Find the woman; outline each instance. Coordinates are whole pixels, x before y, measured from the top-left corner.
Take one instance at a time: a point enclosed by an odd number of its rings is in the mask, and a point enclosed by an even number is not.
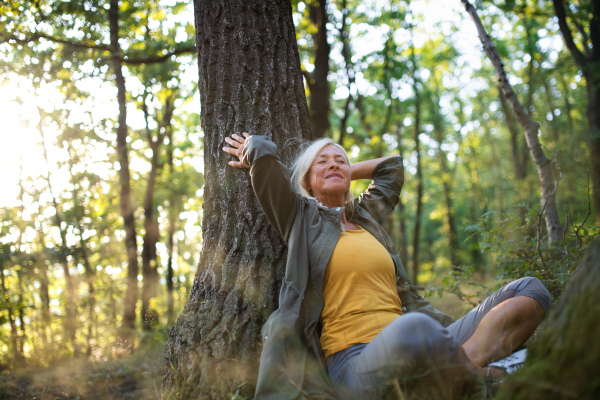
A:
[[[485,376],[490,373],[489,363],[507,356],[526,341],[547,313],[550,303],[550,295],[536,278],[524,278],[505,286],[464,317],[455,322],[417,294],[393,247],[391,240],[383,227],[396,205],[403,182],[403,168],[401,157],[391,156],[350,165],[346,152],[329,138],[315,141],[301,153],[294,165],[292,176],[278,158],[276,145],[264,136],[251,136],[246,133],[225,139],[229,146],[222,149],[240,160],[228,163],[235,168],[249,168],[254,191],[269,221],[288,244],[288,257],[277,309],[263,326],[263,346],[256,392],[256,398],[378,398],[390,380],[407,381],[412,377],[425,374],[447,385],[469,373]],[[370,186],[358,199],[351,199],[350,182],[355,179],[372,179]]]

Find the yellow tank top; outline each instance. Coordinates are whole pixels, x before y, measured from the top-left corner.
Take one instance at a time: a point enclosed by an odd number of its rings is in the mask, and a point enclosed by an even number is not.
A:
[[[324,299],[324,308],[321,315],[322,331],[320,340],[325,357],[359,343],[368,343],[387,325],[402,314],[401,303],[396,289],[394,264],[385,247],[364,229],[342,232],[325,271],[323,295]]]

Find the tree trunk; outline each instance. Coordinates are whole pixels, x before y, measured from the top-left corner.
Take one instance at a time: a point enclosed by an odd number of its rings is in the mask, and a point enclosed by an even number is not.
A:
[[[600,0],[591,0],[591,6],[586,10],[591,13],[589,20],[589,30],[586,35],[586,40],[581,44],[585,47],[582,52],[575,43],[566,19],[566,15],[563,0],[553,0],[553,3],[559,26],[567,47],[578,66],[582,71],[586,81],[586,90],[588,103],[587,114],[590,131],[590,153],[593,188],[593,201],[597,223],[600,224],[600,70],[598,66],[600,62],[600,8]]]
[[[415,113],[414,132],[414,138],[415,146],[414,150],[416,155],[416,171],[417,189],[416,198],[415,223],[413,234],[412,269],[412,279],[414,284],[418,285],[419,261],[419,255],[421,220],[423,208],[423,179],[419,137],[420,133],[421,113],[421,98],[418,85],[419,83],[416,74],[417,69],[415,52],[413,35],[411,29],[411,56],[412,70],[411,72],[413,83]]]
[[[401,195],[397,208],[399,227],[398,231],[399,233],[399,242],[400,258],[404,268],[408,268],[408,246],[406,222],[405,209],[405,205]],[[402,145],[403,133],[402,115],[400,101],[397,99],[393,101],[395,104],[395,114],[397,122],[396,125],[396,131],[397,149],[400,156],[404,158],[404,149]]]
[[[315,54],[314,69],[307,79],[310,96],[310,118],[312,135],[311,139],[315,139],[323,137],[330,127],[329,119],[330,103],[330,91],[328,82],[330,46],[327,39],[327,29],[328,17],[326,8],[327,6],[327,0],[313,0],[309,7],[310,20],[316,26],[317,30],[313,38],[314,40]]]
[[[11,336],[11,348],[13,356],[13,361],[14,367],[19,367],[24,366],[25,362],[23,353],[20,351],[19,340],[17,329],[13,314],[13,305],[5,283],[4,272],[4,261],[0,256],[0,283],[2,291],[2,301],[7,311],[9,324],[10,324]],[[4,247],[8,249],[8,246]]]
[[[507,127],[510,133],[510,138],[513,162],[516,180],[521,182],[524,181],[527,175],[527,158],[523,156],[522,146],[519,139],[521,136],[513,113],[509,106],[501,87],[498,85],[499,97],[502,111],[505,117]]]
[[[109,16],[110,36],[110,44],[112,52],[111,60],[117,88],[117,97],[119,109],[117,129],[117,136],[116,147],[119,165],[120,207],[125,233],[125,243],[128,266],[126,293],[124,297],[124,311],[122,325],[122,331],[119,336],[125,346],[132,348],[133,332],[135,328],[136,312],[136,306],[138,295],[138,282],[137,278],[139,269],[138,262],[136,229],[134,215],[134,210],[131,199],[130,176],[127,141],[128,129],[126,119],[126,96],[125,79],[123,75],[121,53],[119,42],[119,0],[110,0]]]
[[[157,176],[159,169],[159,151],[163,142],[167,126],[170,122],[173,111],[173,103],[170,95],[165,101],[163,112],[163,117],[159,124],[155,140],[149,126],[149,114],[146,102],[146,97],[144,97],[142,106],[144,114],[146,135],[152,154],[150,161],[151,168],[149,173],[144,201],[144,217],[145,231],[143,243],[142,258],[142,272],[143,276],[141,317],[143,329],[149,332],[158,322],[158,310],[150,308],[150,300],[157,296],[159,281],[158,277],[157,254],[156,246],[159,240],[159,228],[154,197]]]
[[[442,145],[444,137],[444,129],[442,117],[440,113],[439,98],[439,92],[431,96],[432,104],[432,108],[431,112],[433,120],[434,130],[435,135],[434,139],[438,144],[438,150],[437,155],[440,168],[440,173],[442,180],[442,185],[444,196],[445,213],[446,219],[449,256],[452,269],[457,270],[457,267],[461,265],[461,261],[458,254],[459,248],[458,235],[455,222],[455,218],[451,194],[451,186],[452,174],[447,165],[447,153],[442,149]]]
[[[22,271],[17,269],[18,294],[18,317],[21,333],[19,336],[19,350],[21,354],[24,354],[24,346],[26,339],[26,325],[24,316],[25,302],[23,295]]]
[[[173,268],[174,246],[174,239],[176,220],[176,215],[178,215],[179,203],[177,200],[177,194],[174,188],[172,187],[169,198],[168,223],[167,240],[167,252],[168,254],[166,280],[167,298],[167,326],[171,326],[175,323],[174,302],[174,272]],[[168,139],[167,156],[167,164],[169,173],[172,178],[173,174],[173,143],[172,126],[169,126],[167,130]]]
[[[51,326],[50,321],[51,321],[50,314],[50,302],[49,287],[48,268],[46,262],[45,251],[46,247],[45,240],[45,235],[42,226],[38,230],[38,234],[40,245],[40,255],[37,261],[39,268],[38,274],[40,287],[39,292],[41,302],[42,324],[41,330],[43,345],[48,345],[48,330]],[[38,216],[40,215],[38,211]]]
[[[348,15],[347,0],[342,0],[341,8],[342,18],[341,26],[339,30],[340,35],[340,39],[342,43],[342,54],[344,58],[344,65],[348,81],[347,83],[348,97],[346,100],[344,108],[344,113],[340,121],[340,135],[338,141],[339,145],[343,145],[344,138],[347,128],[347,122],[350,116],[351,112],[350,106],[353,100],[353,97],[351,93],[352,86],[355,82],[355,78],[354,67],[351,59],[350,50],[350,46],[346,21]]]
[[[416,200],[415,223],[413,235],[412,269],[412,278],[414,285],[418,284],[419,262],[420,230],[421,228],[421,220],[423,208],[423,203],[422,199],[423,195],[423,181],[422,166],[420,150],[420,141],[419,137],[420,131],[420,96],[416,81],[414,81],[413,89],[415,92],[415,116],[414,135],[416,159],[416,173],[417,187]]]
[[[95,276],[95,270],[90,264],[87,245],[87,241],[84,237],[83,218],[84,214],[83,207],[80,203],[79,196],[78,184],[75,180],[75,175],[73,171],[75,155],[72,147],[69,142],[67,146],[70,155],[69,160],[69,171],[71,182],[73,186],[72,194],[74,209],[74,216],[75,222],[78,232],[80,249],[85,273],[85,278],[88,288],[88,317],[87,348],[86,355],[90,357],[93,350],[93,326],[95,318],[95,309],[96,303],[94,282]]]
[[[492,167],[494,179],[494,182],[498,182],[493,186],[494,190],[494,197],[497,201],[497,212],[501,217],[504,213],[504,192],[502,189],[503,174],[502,174],[500,161],[498,155],[496,151],[497,146],[496,145],[494,136],[491,135],[489,124],[485,124],[483,128],[484,130],[484,136],[490,148],[492,160]]]
[[[474,8],[468,0],[461,0],[475,24],[484,49],[495,68],[501,88],[525,134],[527,144],[532,158],[536,166],[541,187],[541,196],[542,212],[545,212],[545,221],[548,234],[548,242],[550,246],[558,245],[562,239],[562,232],[556,202],[556,194],[558,182],[554,175],[553,163],[545,155],[538,138],[539,123],[533,121],[527,114],[509,83],[501,60],[492,42]]]
[[[66,333],[71,343],[73,352],[76,357],[80,355],[80,348],[76,337],[77,327],[77,297],[75,283],[69,269],[69,264],[68,260],[69,250],[66,237],[67,233],[64,227],[57,200],[53,193],[50,175],[50,167],[46,147],[45,139],[42,127],[43,115],[42,110],[38,108],[40,120],[38,128],[42,141],[43,154],[47,169],[46,180],[51,197],[53,206],[55,213],[53,222],[59,231],[61,239],[60,252],[59,256],[63,271],[66,289],[66,295],[64,300],[65,306],[65,314],[64,321]]]
[[[202,107],[201,118],[205,141],[205,175],[203,235],[203,248],[190,296],[184,309],[171,330],[165,356],[168,371],[164,381],[166,397],[177,392],[180,399],[219,399],[236,393],[242,397],[251,397],[254,391],[260,350],[260,330],[266,319],[277,306],[278,288],[283,275],[286,256],[283,242],[270,226],[253,195],[247,171],[227,167],[232,157],[222,151],[225,136],[244,132],[271,137],[278,146],[284,161],[289,161],[294,146],[285,143],[291,139],[310,138],[310,128],[290,3],[284,0],[217,0],[210,2],[196,0],[194,4]]]
[[[499,386],[501,390],[495,398],[501,399],[524,400],[570,399],[600,399],[600,380],[597,372],[600,368],[600,348],[597,335],[597,322],[600,315],[600,252],[600,245],[597,241],[591,246],[573,274],[562,295],[552,309],[537,340],[529,350],[528,358],[524,367]]]

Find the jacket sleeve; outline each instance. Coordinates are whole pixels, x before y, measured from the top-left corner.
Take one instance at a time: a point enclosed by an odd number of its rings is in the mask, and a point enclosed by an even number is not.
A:
[[[419,295],[410,282],[403,282],[397,281],[397,290],[403,306],[410,312],[418,312],[423,313],[437,320],[442,326],[446,327],[453,323],[454,319],[434,308],[430,302]]]
[[[395,156],[382,161],[375,168],[373,172],[373,179],[367,190],[360,195],[357,202],[381,225],[385,226],[391,214],[399,201],[399,195],[404,182],[404,170],[401,156]]]
[[[280,160],[277,154],[277,147],[271,140],[264,136],[253,136],[248,139],[244,149],[243,162],[250,166],[251,181],[254,192],[264,212],[272,225],[280,236],[287,242],[299,207],[299,195],[295,193],[290,182],[290,173],[288,169]]]

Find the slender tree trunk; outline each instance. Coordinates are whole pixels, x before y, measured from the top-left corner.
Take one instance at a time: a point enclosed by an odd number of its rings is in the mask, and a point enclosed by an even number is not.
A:
[[[408,242],[405,211],[405,205],[401,195],[397,208],[399,227],[399,238],[400,258],[404,268],[408,268]],[[402,123],[400,101],[396,99],[394,102],[395,104],[395,114],[397,122],[396,125],[396,131],[397,149],[400,156],[403,157],[404,151],[402,143],[403,135],[403,127]]]
[[[19,336],[19,350],[21,354],[24,354],[24,345],[27,337],[26,333],[25,312],[24,314],[25,305],[25,301],[23,296],[23,292],[22,271],[17,269],[18,294],[18,317],[21,333]]]
[[[414,135],[416,159],[416,173],[417,187],[416,200],[415,223],[413,235],[412,269],[412,278],[414,285],[418,284],[419,262],[420,230],[421,230],[421,220],[423,208],[423,181],[422,166],[420,150],[420,141],[419,137],[420,131],[420,124],[421,102],[419,90],[416,81],[414,81],[413,88],[415,92],[415,112]]]
[[[563,111],[567,118],[568,126],[568,133],[569,137],[572,137],[574,133],[574,125],[573,121],[572,108],[570,100],[570,89],[567,83],[563,74],[558,74],[558,79],[561,84],[561,92],[564,99],[564,107]]]
[[[42,324],[41,330],[43,343],[46,347],[48,344],[48,338],[47,331],[51,328],[50,303],[48,269],[46,262],[45,253],[46,246],[45,239],[45,235],[41,226],[39,227],[38,234],[40,245],[40,256],[38,260],[38,264],[39,268],[38,273],[40,287],[39,292],[41,302]]]
[[[18,317],[21,331],[21,335],[19,337],[19,350],[21,354],[24,354],[24,345],[26,338],[26,333],[24,313],[24,300],[23,295],[22,272],[25,267],[25,259],[23,256],[22,241],[24,228],[20,228],[17,243],[17,248],[18,254],[17,258],[20,268],[16,269],[18,288]],[[24,194],[25,192],[22,181],[23,163],[21,157],[20,161],[19,182],[19,198],[20,208],[19,216],[22,222],[24,219]]]
[[[498,182],[494,186],[494,197],[497,201],[497,210],[500,216],[504,214],[504,192],[502,189],[502,185],[503,177],[501,171],[501,167],[498,155],[496,151],[496,145],[495,140],[490,131],[490,127],[486,124],[484,127],[484,136],[490,148],[492,159],[492,169],[494,178],[494,182]]]
[[[309,9],[310,19],[317,29],[317,33],[313,36],[314,42],[315,54],[314,69],[312,73],[308,75],[307,81],[310,95],[310,118],[312,135],[312,139],[322,138],[329,129],[330,91],[328,82],[330,46],[327,39],[327,25],[328,21],[327,6],[327,0],[312,0]]]
[[[523,154],[522,147],[525,147],[520,144],[520,139],[521,135],[513,113],[500,86],[498,86],[499,95],[501,106],[507,125],[510,134],[510,138],[513,163],[515,171],[515,176],[519,182],[524,181],[527,175],[527,159],[521,155]]]
[[[14,367],[20,367],[24,366],[25,362],[24,356],[20,349],[19,343],[19,339],[16,325],[13,314],[13,305],[8,291],[6,286],[4,274],[4,262],[2,258],[0,258],[0,283],[2,291],[2,299],[6,309],[11,332],[11,347]]]
[[[174,271],[173,267],[174,247],[174,239],[176,223],[176,216],[179,210],[179,203],[177,200],[177,194],[175,188],[172,188],[169,198],[168,222],[167,241],[167,252],[168,254],[166,280],[167,298],[167,325],[171,326],[175,323],[174,300]],[[173,176],[173,142],[172,127],[169,125],[167,132],[169,141],[167,151],[167,165],[170,176]]]
[[[495,68],[501,88],[515,115],[525,133],[526,141],[532,158],[536,166],[541,187],[541,199],[542,209],[545,213],[545,219],[549,245],[553,246],[558,244],[562,239],[562,230],[556,204],[556,194],[558,182],[554,175],[554,167],[552,161],[547,158],[538,139],[539,123],[533,121],[527,114],[518,99],[508,80],[501,60],[492,42],[474,8],[468,0],[461,0],[475,24],[485,51]]]
[[[567,47],[578,66],[582,71],[586,81],[586,90],[588,102],[587,113],[590,131],[590,156],[593,187],[593,201],[597,223],[600,224],[600,67],[600,34],[600,0],[592,0],[590,6],[587,10],[590,14],[588,31],[586,35],[590,39],[581,44],[585,47],[582,52],[575,43],[570,29],[567,23],[567,17],[563,0],[553,0],[553,3],[559,26]]]
[[[444,129],[442,117],[439,108],[439,95],[437,92],[432,98],[432,111],[435,139],[438,144],[438,150],[437,155],[440,168],[444,198],[448,245],[449,251],[449,257],[452,268],[456,270],[462,263],[458,255],[459,245],[451,194],[451,172],[447,164],[447,153],[442,149],[442,145],[444,136]]]
[[[76,337],[77,329],[77,296],[75,282],[73,277],[70,272],[68,258],[69,251],[66,231],[63,225],[63,221],[57,200],[53,193],[50,174],[50,167],[46,147],[45,139],[42,127],[43,116],[42,111],[38,109],[40,116],[40,121],[38,127],[42,140],[43,154],[47,169],[46,180],[50,194],[51,194],[53,207],[55,212],[54,219],[54,223],[59,231],[61,239],[60,254],[60,261],[63,268],[66,289],[65,304],[65,329],[72,347],[73,352],[76,357],[80,355],[80,347]]]
[[[139,270],[137,248],[137,240],[133,206],[131,196],[129,163],[127,141],[128,130],[126,118],[126,95],[125,80],[122,69],[121,49],[119,43],[119,0],[110,0],[109,16],[110,38],[110,44],[112,51],[111,61],[117,88],[117,97],[119,110],[118,117],[116,147],[119,165],[120,207],[125,233],[125,245],[128,263],[127,286],[124,301],[124,311],[121,331],[119,336],[123,343],[131,349],[133,345],[133,333],[135,329],[136,311],[136,305],[138,297],[138,274]]]
[[[469,197],[471,205],[469,212],[470,216],[471,224],[477,224],[481,216],[481,208],[479,205],[480,199],[485,199],[486,197],[481,187],[481,179],[479,175],[477,167],[478,151],[476,147],[472,147],[468,157],[463,158],[463,164],[466,170],[469,182]],[[476,268],[480,270],[483,263],[482,254],[479,247],[480,237],[479,233],[472,233],[470,239],[471,261]],[[495,180],[497,186],[499,181]],[[471,167],[475,164],[475,168]]]
[[[557,142],[559,139],[559,128],[557,122],[558,118],[554,101],[554,98],[552,94],[552,89],[548,83],[548,80],[545,76],[542,80],[545,94],[546,94],[546,99],[548,106],[552,119],[550,122],[550,124],[552,135],[552,139]]]
[[[68,143],[68,150],[70,155],[69,160],[69,171],[71,183],[73,187],[72,195],[74,207],[74,218],[78,233],[81,259],[82,259],[85,273],[85,280],[88,287],[88,310],[87,349],[86,354],[89,358],[92,354],[94,341],[93,334],[93,328],[95,317],[95,309],[96,303],[94,282],[95,276],[95,270],[90,263],[87,245],[87,241],[84,237],[83,219],[84,213],[84,207],[79,199],[79,192],[73,169],[74,165],[75,154],[70,143]]]
[[[168,373],[165,379],[165,396],[175,393],[182,399],[213,399],[230,397],[233,392],[242,397],[251,397],[254,391],[260,350],[260,330],[266,319],[277,306],[277,294],[286,259],[283,240],[272,229],[253,195],[247,171],[227,167],[230,156],[222,151],[225,136],[245,131],[257,135],[266,135],[274,140],[284,161],[289,161],[295,146],[285,145],[288,139],[310,138],[310,125],[303,84],[290,2],[283,0],[217,0],[209,2],[196,0],[194,4],[202,107],[201,118],[205,141],[205,176],[203,234],[203,248],[189,300],[170,333],[165,355]]]
[[[411,73],[413,84],[415,114],[414,131],[414,138],[415,146],[414,151],[416,155],[416,173],[417,189],[416,198],[415,223],[413,235],[412,270],[412,278],[414,285],[418,284],[419,262],[420,239],[421,221],[423,209],[423,178],[419,136],[421,127],[421,97],[418,78],[416,74],[417,68],[414,42],[412,28],[410,31],[411,37]]]
[[[145,97],[142,106],[145,119],[147,139],[152,153],[150,162],[151,168],[149,173],[144,202],[145,232],[143,244],[142,257],[143,287],[142,285],[142,308],[141,313],[143,330],[150,331],[158,322],[158,311],[155,309],[150,309],[150,300],[157,295],[159,281],[158,276],[157,253],[156,246],[159,239],[159,228],[154,197],[157,176],[159,169],[159,154],[160,148],[163,142],[167,126],[170,122],[173,111],[173,101],[172,97],[167,97],[163,110],[163,117],[159,124],[155,140],[149,127],[149,114]]]
[[[340,35],[340,39],[342,43],[342,53],[344,60],[344,66],[346,71],[347,81],[348,98],[346,100],[344,108],[344,113],[340,122],[340,133],[338,143],[343,146],[343,143],[347,128],[347,121],[352,111],[350,106],[353,100],[353,97],[351,92],[352,86],[355,82],[355,78],[354,67],[351,58],[350,46],[346,20],[348,16],[347,0],[342,0],[341,10],[342,14],[342,19],[341,26],[339,30]]]

